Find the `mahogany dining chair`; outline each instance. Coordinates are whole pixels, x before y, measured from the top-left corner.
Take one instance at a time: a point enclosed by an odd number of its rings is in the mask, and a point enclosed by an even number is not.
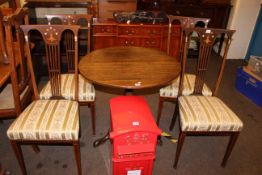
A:
[[[185,28],[194,27],[198,26],[199,27],[204,27],[206,28],[210,20],[211,19],[205,18],[200,18],[190,17],[178,16],[168,15],[169,23],[168,37],[168,41],[167,46],[168,46],[167,53],[171,53],[170,52],[172,48],[168,47],[173,44],[171,39],[173,34],[172,29],[173,24],[177,22],[178,23],[180,23],[181,27],[181,31],[180,46],[179,44],[180,50],[180,56],[179,60],[182,61],[184,40],[184,34],[182,29]],[[159,125],[160,120],[162,112],[164,102],[167,101],[171,101],[177,103],[178,92],[179,88],[180,76],[173,80],[171,84],[160,89],[159,97],[159,101],[157,117],[157,124]],[[189,95],[192,93],[192,89],[194,85],[195,75],[191,74],[185,74],[187,81],[184,81],[184,86],[183,95]],[[205,86],[205,94],[210,94],[209,88]],[[192,39],[193,37],[189,38]]]
[[[69,145],[73,146],[77,167],[77,171],[79,175],[82,175],[81,166],[81,162],[79,138],[79,115],[78,94],[78,71],[71,75],[61,75],[60,56],[60,44],[62,33],[67,30],[69,30],[73,32],[75,40],[74,47],[77,51],[78,45],[78,37],[77,37],[79,26],[73,25],[20,25],[21,28],[24,33],[24,37],[26,42],[26,53],[27,57],[25,57],[28,66],[34,93],[34,100],[16,119],[10,126],[7,131],[7,135],[9,139],[18,161],[23,174],[26,175],[27,173],[23,156],[21,145],[27,144],[36,145],[45,144],[50,145]],[[34,30],[40,33],[45,43],[46,51],[46,61],[48,65],[49,76],[50,80],[51,96],[50,98],[45,100],[39,98],[38,88],[36,83],[32,60],[30,41],[31,36],[30,32]],[[66,89],[62,87],[61,81],[65,79],[65,78],[74,79],[71,89]],[[75,63],[78,63],[78,52],[74,52]],[[70,99],[66,99],[64,92],[68,93]]]
[[[179,121],[180,131],[175,159],[174,167],[176,168],[177,166],[181,150],[186,136],[199,136],[197,135],[206,136],[231,136],[221,165],[224,167],[226,164],[232,150],[235,144],[239,134],[243,127],[243,123],[239,118],[222,100],[217,97],[223,74],[227,56],[232,37],[235,31],[233,30],[206,28],[185,28],[183,29],[185,40],[183,54],[181,75],[179,92],[178,93],[178,104],[177,104],[170,128],[174,127],[176,119],[179,115]],[[194,85],[192,89],[191,95],[183,95],[184,89],[184,85],[183,81],[188,81],[185,72],[188,59],[188,53],[190,41],[189,38],[192,37],[193,33],[196,33],[199,40],[199,50],[198,57],[194,60],[195,70],[195,76]],[[212,68],[209,63],[210,59],[214,59],[213,55],[213,51],[216,41],[221,35],[225,35],[224,42],[224,49],[221,57],[217,56],[218,62],[217,67],[217,75],[214,79],[214,85],[209,96],[205,96],[203,92],[204,92],[207,73],[210,68],[214,73],[216,69]]]

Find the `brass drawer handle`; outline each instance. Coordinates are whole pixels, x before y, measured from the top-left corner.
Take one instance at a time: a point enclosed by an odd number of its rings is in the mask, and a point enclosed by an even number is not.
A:
[[[146,44],[149,45],[155,45],[157,43],[154,41],[146,41]]]
[[[125,30],[125,33],[129,35],[135,34],[135,31],[133,30]]]
[[[134,41],[127,41],[126,39],[125,44],[127,46],[134,45],[135,44]]]
[[[155,30],[149,30],[148,33],[151,34],[157,34],[157,31]]]

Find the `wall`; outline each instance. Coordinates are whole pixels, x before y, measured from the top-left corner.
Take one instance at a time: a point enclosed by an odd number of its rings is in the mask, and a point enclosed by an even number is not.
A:
[[[237,30],[233,38],[233,42],[232,43],[228,54],[228,58],[231,59],[244,59],[245,56],[247,51],[248,47],[257,18],[262,0],[232,0],[232,5],[233,5],[231,13],[229,20],[228,27],[229,29],[233,29]]]

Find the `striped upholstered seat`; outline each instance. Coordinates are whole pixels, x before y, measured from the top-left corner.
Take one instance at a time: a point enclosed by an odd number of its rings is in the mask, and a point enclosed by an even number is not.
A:
[[[79,75],[79,97],[78,97],[80,102],[83,101],[94,101],[95,99],[95,91],[94,86],[90,83],[80,74]],[[65,99],[72,100],[74,99],[75,90],[74,81],[74,74],[61,74],[61,81],[62,87],[61,85],[62,91],[62,95]],[[40,93],[40,99],[50,99],[52,95],[51,93],[51,89],[50,82],[48,82],[44,87]]]
[[[160,97],[172,97],[176,98],[178,96],[178,92],[179,86],[180,77],[179,77],[174,80],[173,80],[172,84],[160,89]],[[189,95],[193,94],[195,81],[196,76],[192,74],[185,74],[184,79],[183,86],[183,90],[182,94],[185,95]],[[205,83],[202,92],[202,94],[205,96],[210,96],[212,95],[212,91],[210,90],[206,84]]]
[[[242,122],[231,109],[224,104],[223,101],[216,97],[196,96],[183,96],[179,97],[179,109],[181,129],[183,131],[240,131],[243,126]]]
[[[78,114],[79,108],[78,103],[74,101],[64,100],[36,100],[27,107],[16,120],[12,123],[7,132],[7,134],[10,140],[78,140],[79,130],[79,112]]]

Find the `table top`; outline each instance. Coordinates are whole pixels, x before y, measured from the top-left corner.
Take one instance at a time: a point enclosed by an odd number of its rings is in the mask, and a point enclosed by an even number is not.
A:
[[[169,56],[165,53],[161,51],[154,49],[139,47],[111,47],[109,48],[96,50],[87,55],[80,60],[79,67],[80,72],[87,80],[91,81],[96,84],[112,87],[127,89],[139,89],[155,87],[160,87],[168,84],[178,76],[181,70],[180,63],[176,61],[174,57]]]
[[[0,63],[0,87],[4,84],[9,77],[10,76],[11,70],[9,66],[10,65],[4,64],[1,62]]]

